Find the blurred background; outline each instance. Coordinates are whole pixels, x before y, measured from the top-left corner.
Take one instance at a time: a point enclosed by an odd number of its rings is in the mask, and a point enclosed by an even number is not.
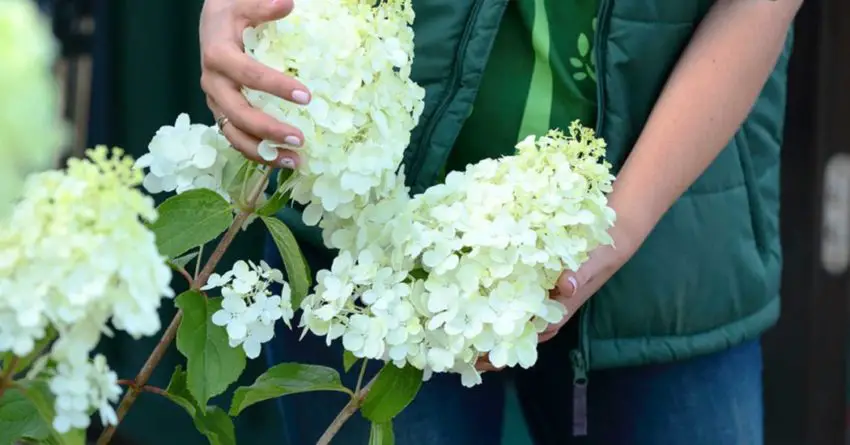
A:
[[[764,338],[766,423],[767,445],[850,445],[850,309],[850,273],[850,51],[850,0],[807,0],[798,18],[795,50],[791,65],[782,184],[785,269],[783,280],[783,314],[780,323]],[[75,138],[68,150],[69,156],[80,154],[84,148],[96,144],[118,145],[137,158],[145,151],[148,141],[160,126],[171,123],[180,112],[188,112],[194,120],[213,123],[199,86],[197,22],[202,0],[36,0],[53,19],[55,33],[62,43],[62,60],[57,68],[63,84],[65,116],[74,124]],[[155,395],[144,394],[121,427],[114,443],[129,445],[206,444],[183,411]],[[236,422],[240,443],[282,443],[273,405],[266,403],[249,408]],[[101,347],[121,378],[133,378],[157,340],[134,341],[117,335]],[[256,231],[246,234],[229,255],[233,257],[260,259],[263,234]],[[161,364],[151,383],[164,387],[180,358],[175,350]],[[525,444],[522,421],[505,426],[505,444]],[[241,384],[250,384],[263,369],[262,360],[250,362]],[[229,393],[215,401],[226,405]],[[161,316],[171,318],[171,309],[165,308]],[[183,284],[175,280],[174,287],[179,293]]]

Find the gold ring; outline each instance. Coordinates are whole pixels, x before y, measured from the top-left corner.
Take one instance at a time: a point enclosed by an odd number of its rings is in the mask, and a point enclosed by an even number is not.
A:
[[[216,124],[218,128],[219,135],[223,135],[223,128],[229,123],[229,119],[225,116],[223,115],[216,119]]]

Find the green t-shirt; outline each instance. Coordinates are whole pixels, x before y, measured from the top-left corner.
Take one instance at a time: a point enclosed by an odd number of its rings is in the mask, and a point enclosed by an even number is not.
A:
[[[484,159],[513,154],[515,143],[531,134],[540,135],[553,128],[566,129],[572,121],[578,119],[586,126],[594,126],[596,115],[596,87],[595,66],[592,46],[599,0],[512,0],[508,5],[471,114],[465,123],[446,165],[446,171],[463,170],[466,165]]]

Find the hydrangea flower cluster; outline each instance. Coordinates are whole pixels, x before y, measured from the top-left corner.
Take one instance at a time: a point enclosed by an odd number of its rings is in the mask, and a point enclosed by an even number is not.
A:
[[[516,155],[469,165],[465,172],[451,172],[443,183],[408,201],[407,206],[390,220],[376,218],[377,226],[362,219],[351,239],[378,240],[356,254],[343,250],[329,271],[318,272],[316,292],[304,299],[301,325],[329,341],[341,337],[344,347],[358,357],[391,360],[400,366],[407,363],[430,372],[457,372],[467,387],[481,382],[474,365],[478,357],[488,354],[493,366],[531,366],[537,361],[537,334],[564,316],[564,307],[547,296],[563,269],[577,269],[596,246],[613,243],[607,231],[614,224],[615,214],[606,204],[613,180],[608,164],[601,161],[606,144],[575,122],[567,134],[555,130],[540,138],[529,137],[517,145]]]
[[[220,134],[216,126],[210,127],[199,123],[192,124],[189,116],[184,113],[178,116],[174,125],[161,127],[148,145],[149,152],[139,158],[136,165],[141,168],[147,168],[148,172],[143,181],[143,186],[149,193],[174,192],[179,194],[189,190],[204,188],[214,190],[226,199],[231,200],[223,185],[223,179],[225,168],[241,161],[239,154],[232,148],[226,138]]]
[[[103,355],[98,354],[90,361],[60,362],[56,369],[56,375],[49,380],[49,388],[56,397],[55,407],[56,416],[53,424],[57,431],[64,432],[73,429],[86,429],[91,421],[88,414],[91,410],[98,410],[102,425],[115,425],[118,421],[117,416],[111,404],[117,402],[122,391],[117,382],[117,374],[109,368]]]
[[[89,151],[87,160],[70,159],[67,171],[49,171],[31,175],[25,184],[23,196],[8,220],[0,223],[0,352],[10,351],[19,356],[25,356],[34,350],[36,342],[45,337],[48,327],[59,334],[50,349],[50,358],[61,364],[55,382],[57,413],[54,426],[62,432],[70,426],[80,426],[90,407],[98,407],[105,419],[115,418],[107,401],[114,399],[114,379],[104,374],[105,365],[87,360],[103,333],[108,333],[107,322],[134,337],[154,335],[161,328],[158,310],[162,298],[174,296],[170,287],[171,271],[157,250],[153,233],[144,225],[158,217],[152,200],[135,189],[142,182],[142,174],[118,148],[110,153],[104,146]],[[89,403],[62,397],[69,390],[77,397],[88,397]],[[73,380],[73,389],[63,383],[64,379]]]
[[[0,2],[0,58],[2,65],[0,72],[0,157],[3,161],[0,165],[0,217],[6,216],[18,195],[27,174],[50,167],[64,139],[64,129],[60,122],[58,85],[51,71],[57,48],[48,20],[41,15],[35,2],[28,0],[10,0]]]
[[[305,205],[304,222],[316,226],[323,217],[349,220],[363,207],[387,196],[397,183],[396,172],[423,109],[424,89],[409,79],[413,57],[413,32],[411,26],[414,16],[410,0],[391,0],[376,2],[357,0],[301,0],[289,17],[245,30],[244,37],[245,51],[261,63],[297,78],[311,90],[312,100],[308,106],[297,105],[263,92],[246,90],[245,94],[251,104],[278,119],[302,129],[305,138],[298,175],[292,183],[294,200]],[[272,160],[277,153],[271,152],[267,156]],[[273,142],[265,141],[265,148]]]
[[[221,308],[212,315],[213,324],[226,327],[231,347],[242,347],[247,357],[254,358],[259,356],[262,344],[272,339],[274,335],[274,324],[281,319],[289,326],[293,315],[290,286],[283,279],[282,272],[271,267],[262,260],[259,266],[251,262],[237,261],[231,270],[222,275],[212,274],[202,290],[209,290],[220,286],[223,298]],[[269,288],[274,283],[282,284],[281,295],[273,295]]]

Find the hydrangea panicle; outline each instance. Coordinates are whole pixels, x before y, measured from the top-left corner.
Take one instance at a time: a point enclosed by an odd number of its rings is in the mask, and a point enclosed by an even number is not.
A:
[[[343,346],[357,357],[392,361],[401,366],[407,363],[430,372],[453,372],[461,374],[464,385],[470,386],[481,382],[473,363],[487,353],[494,366],[532,366],[537,360],[537,337],[548,325],[564,318],[564,307],[547,296],[563,269],[577,269],[596,246],[612,243],[608,232],[616,217],[606,203],[613,181],[609,165],[603,159],[605,142],[575,122],[566,133],[554,130],[541,137],[530,137],[518,143],[515,155],[469,165],[464,172],[451,172],[444,182],[409,200],[391,218],[357,215],[357,227],[341,228],[332,235],[339,245],[353,246],[336,257],[331,269],[318,272],[315,292],[303,300],[301,326],[331,341],[342,337]]]
[[[8,219],[0,224],[0,352],[11,351],[20,357],[32,352],[36,342],[44,337],[49,326],[59,334],[49,351],[50,358],[59,363],[58,373],[51,386],[56,391],[72,391],[78,397],[89,397],[90,403],[75,402],[57,393],[57,429],[68,427],[80,428],[88,424],[88,408],[99,406],[106,420],[112,419],[102,400],[114,400],[114,390],[108,388],[108,368],[101,358],[88,365],[86,361],[103,333],[109,333],[108,323],[136,338],[155,334],[160,328],[159,308],[162,298],[174,296],[170,287],[171,271],[157,249],[153,233],[144,224],[158,218],[152,199],[137,190],[143,175],[120,149],[109,150],[102,146],[87,152],[88,159],[70,159],[66,171],[49,171],[30,175],[24,187],[23,196]],[[65,377],[76,383],[67,385],[61,383]]]

